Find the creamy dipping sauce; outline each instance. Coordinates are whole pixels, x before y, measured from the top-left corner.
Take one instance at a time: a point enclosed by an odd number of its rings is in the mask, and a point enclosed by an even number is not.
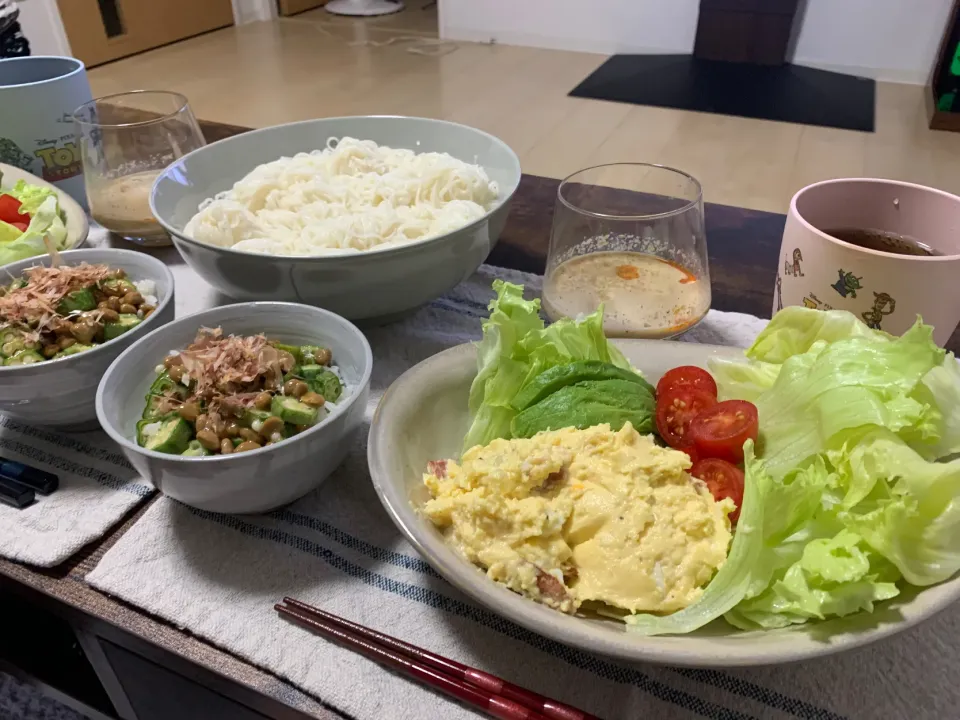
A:
[[[593,313],[601,302],[604,306],[604,328],[606,335],[613,337],[658,338],[668,337],[682,332],[698,322],[709,310],[711,298],[709,282],[701,280],[681,266],[653,255],[624,251],[611,252],[595,252],[567,260],[554,269],[543,289],[543,307],[552,320]]]
[[[153,170],[126,175],[97,182],[88,188],[91,216],[104,227],[120,235],[140,238],[145,237],[165,237],[165,232],[152,213],[149,204],[151,189],[161,171]]]

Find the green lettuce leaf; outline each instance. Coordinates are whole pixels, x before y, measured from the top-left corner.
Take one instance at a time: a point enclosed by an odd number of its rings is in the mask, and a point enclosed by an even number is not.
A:
[[[960,459],[949,462],[929,462],[895,434],[882,430],[874,430],[837,451],[829,452],[828,456],[846,481],[850,490],[837,517],[846,527],[862,536],[867,544],[892,562],[909,583],[924,586],[944,581],[960,570]]]
[[[48,235],[58,249],[63,249],[66,238],[66,230],[59,216],[57,199],[55,195],[49,195],[31,214],[31,221],[26,231],[17,238],[8,242],[0,242],[0,266],[34,256],[45,254],[47,250],[43,240],[44,236]]]
[[[819,339],[809,345],[809,351],[786,358],[772,388],[757,398],[763,459],[767,470],[774,478],[780,478],[827,449],[831,438],[846,430],[868,425],[875,425],[896,431],[913,428],[919,421],[928,419],[924,404],[910,397],[916,387],[931,370],[943,363],[945,352],[933,343],[931,327],[918,323],[900,338],[878,339],[855,333],[850,338],[829,343]]]
[[[555,366],[580,360],[597,360],[625,368],[631,367],[622,354],[608,342],[603,332],[603,308],[580,320],[563,319],[547,327],[539,315],[540,300],[523,300],[521,286],[497,280],[492,283],[496,296],[489,306],[490,316],[482,324],[484,338],[477,344],[478,372],[471,386],[469,400],[472,422],[464,441],[463,451],[477,445],[485,445],[496,438],[510,437],[510,425],[517,411],[510,404],[519,391],[543,371]]]
[[[12,189],[5,190],[3,194],[10,194],[21,202],[20,212],[29,214],[32,216],[48,198],[53,197],[56,199],[56,192],[52,189],[29,184],[20,179]]]
[[[952,353],[948,353],[941,365],[933,368],[926,374],[911,396],[926,407],[924,422],[917,427],[916,440],[910,444],[927,459],[936,460],[960,453],[960,365]],[[900,433],[905,439],[910,440],[908,433]]]
[[[749,360],[712,362],[721,396],[753,399],[760,414],[760,470],[768,476],[762,542],[741,600],[723,615],[727,621],[738,628],[771,628],[874,609],[874,603],[897,596],[900,580],[921,586],[943,581],[960,571],[960,459],[945,463],[944,458],[960,452],[960,369],[954,357],[933,344],[932,329],[919,321],[899,339],[869,329],[850,314],[790,308],[778,314],[748,352]],[[748,479],[759,470],[748,466]]]
[[[756,360],[747,361],[724,358],[716,358],[710,361],[710,370],[718,385],[720,399],[724,400],[733,398],[745,400],[755,403],[761,394],[772,388],[778,376],[782,366],[777,363],[772,363]]]
[[[0,243],[10,242],[19,238],[25,232],[10,224],[0,220]]]
[[[743,501],[741,511],[728,556],[697,601],[685,608],[669,615],[636,614],[623,618],[628,630],[643,635],[678,634],[689,633],[724,615],[741,601],[749,589],[753,570],[763,552],[765,519],[772,482],[754,455],[753,443],[749,441],[744,445],[746,476]]]
[[[876,602],[894,597],[899,593],[896,582],[900,575],[894,566],[868,546],[860,536],[848,530],[841,530],[832,537],[817,538],[796,544],[800,551],[800,557],[785,569],[762,593],[739,604],[724,616],[728,622],[741,629],[774,628],[835,616],[843,616],[864,610],[870,612]]]
[[[840,340],[859,338],[869,341],[881,342],[890,338],[888,334],[870,329],[850,312],[836,310],[826,311],[814,310],[804,307],[790,306],[778,312],[759,335],[746,353],[748,358],[771,363],[784,363],[789,357],[808,352],[816,342],[830,343]]]

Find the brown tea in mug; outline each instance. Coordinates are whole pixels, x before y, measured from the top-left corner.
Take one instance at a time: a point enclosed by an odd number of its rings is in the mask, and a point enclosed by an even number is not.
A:
[[[876,251],[894,254],[916,256],[935,256],[941,254],[926,244],[909,236],[883,230],[859,228],[838,228],[836,229],[824,229],[823,232],[846,243]]]

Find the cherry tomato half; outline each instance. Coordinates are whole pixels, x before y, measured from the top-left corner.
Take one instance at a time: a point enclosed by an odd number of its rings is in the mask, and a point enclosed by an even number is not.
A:
[[[674,448],[681,451],[688,455],[692,464],[696,464],[701,458],[699,451],[692,442],[688,442],[677,448]]]
[[[756,441],[758,434],[758,412],[755,404],[742,400],[728,400],[719,403],[697,415],[691,423],[689,429],[689,439],[694,443],[702,457],[723,459],[733,463],[740,463],[743,459],[743,444],[749,439]]]
[[[11,195],[0,195],[0,220],[9,223],[25,223],[29,224],[30,218],[29,214],[20,213],[21,202]]]
[[[718,391],[716,382],[707,371],[695,366],[680,366],[670,370],[662,376],[657,385],[656,391],[658,395],[680,387],[692,387],[710,393],[716,400]]]
[[[691,421],[701,412],[716,405],[716,397],[707,392],[693,387],[680,387],[658,394],[656,406],[656,426],[661,437],[671,448],[682,449],[691,443],[688,432]]]
[[[735,524],[738,520],[743,499],[745,477],[743,471],[725,460],[714,458],[708,458],[699,461],[691,468],[690,474],[704,482],[715,499],[720,501],[728,497],[732,499],[736,506],[736,510],[729,515],[730,521]]]
[[[18,222],[9,223],[20,230],[20,231],[24,232],[28,229],[28,224],[26,223]]]

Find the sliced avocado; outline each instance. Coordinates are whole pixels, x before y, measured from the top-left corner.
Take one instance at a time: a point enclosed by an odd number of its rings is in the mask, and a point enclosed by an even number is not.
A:
[[[111,278],[101,282],[100,285],[101,288],[115,294],[125,294],[131,292],[136,292],[136,286],[131,282],[124,278]]]
[[[181,456],[194,457],[210,456],[212,453],[202,446],[198,440],[191,440],[184,451],[180,453]]]
[[[39,348],[39,342],[32,340],[28,340],[26,334],[21,330],[11,328],[3,331],[0,335],[0,355],[7,357],[11,357],[24,349],[31,350],[35,350]]]
[[[301,369],[301,375],[307,382],[311,390],[323,396],[327,401],[336,402],[340,397],[342,393],[342,385],[337,375],[327,368],[320,365],[313,364],[311,365],[304,365]]]
[[[55,355],[54,355],[53,359],[57,359],[74,355],[87,350],[93,349],[93,345],[77,343],[62,350]]]
[[[296,425],[311,425],[316,421],[318,414],[318,409],[304,404],[292,397],[274,396],[272,401],[271,410],[272,414],[279,417],[286,422]]]
[[[619,430],[628,420],[640,434],[653,432],[655,402],[653,395],[632,381],[617,379],[587,381],[563,387],[515,416],[511,424],[511,435],[516,438],[529,438],[541,431],[572,427],[583,429],[607,422],[614,431]]]
[[[173,414],[168,412],[158,412],[158,408],[166,397],[172,397],[182,400],[187,398],[189,391],[187,387],[174,381],[165,370],[159,374],[152,384],[145,398],[146,406],[142,415],[143,419],[151,419],[155,420]]]
[[[148,438],[143,446],[147,449],[162,453],[179,454],[186,450],[194,434],[193,427],[183,418],[176,416],[163,421],[157,433]]]
[[[514,410],[520,412],[537,403],[561,388],[585,381],[616,379],[632,382],[640,386],[653,397],[654,389],[646,380],[636,373],[605,362],[595,361],[577,361],[548,369],[537,376],[518,392],[511,403]]]
[[[167,400],[167,396],[151,394],[146,395],[146,405],[141,418],[153,421],[167,417],[173,414],[173,411],[159,411],[163,404]]]
[[[157,395],[168,394],[171,390],[177,396],[183,399],[186,397],[187,387],[173,380],[166,371],[160,373],[149,389],[148,395]]]
[[[313,363],[303,365],[300,369],[300,376],[309,382],[312,379],[323,372],[325,367]]]
[[[120,314],[119,319],[115,322],[109,322],[104,324],[104,334],[105,340],[110,340],[117,337],[139,325],[143,320],[134,314]]]
[[[94,310],[97,306],[92,290],[88,289],[81,289],[69,293],[63,297],[57,307],[57,312],[62,315],[66,315],[73,312]]]
[[[272,413],[268,411],[263,411],[252,408],[245,410],[242,420],[242,423],[247,427],[252,427],[253,423],[259,421],[261,423],[271,417],[272,417]]]
[[[16,366],[32,364],[44,361],[44,357],[34,350],[28,349],[24,349],[17,352],[12,356],[4,360],[4,366]]]
[[[299,347],[278,342],[270,342],[278,351],[285,351],[291,353],[294,357],[297,363],[300,364],[303,360]]]
[[[4,339],[0,345],[0,353],[5,357],[11,357],[15,355],[26,348],[26,343],[22,335],[10,335]]]

